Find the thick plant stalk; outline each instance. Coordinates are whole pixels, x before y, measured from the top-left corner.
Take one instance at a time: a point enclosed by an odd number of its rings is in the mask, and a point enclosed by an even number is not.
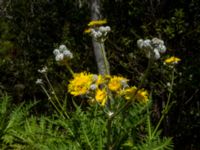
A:
[[[97,41],[93,38],[92,40],[93,46],[95,57],[95,58],[97,65],[98,69],[98,73],[103,75],[108,74],[109,74],[110,70],[109,72],[109,66],[107,60],[106,58],[105,60],[106,54],[104,46],[104,43],[101,43]],[[99,20],[101,19],[100,4],[100,0],[91,0],[91,20]]]

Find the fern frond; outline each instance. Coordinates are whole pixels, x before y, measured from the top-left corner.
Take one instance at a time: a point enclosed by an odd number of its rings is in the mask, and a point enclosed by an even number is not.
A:
[[[153,140],[147,143],[142,143],[139,147],[138,145],[138,150],[171,150],[173,149],[172,138],[164,138],[161,140],[162,139]]]

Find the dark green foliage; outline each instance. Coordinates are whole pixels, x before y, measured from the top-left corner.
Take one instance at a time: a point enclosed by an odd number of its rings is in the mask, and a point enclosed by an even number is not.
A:
[[[34,106],[36,103],[37,102],[24,106],[23,102],[21,105],[17,106],[13,105],[11,102],[12,98],[6,95],[5,95],[0,98],[0,121],[1,119],[0,126],[0,135],[1,147],[6,147],[7,144],[8,146],[8,147],[17,141],[19,141],[16,139],[15,132],[18,130],[24,125],[24,119],[28,116],[30,108]]]
[[[30,108],[37,103],[33,103],[28,105],[21,105],[11,110],[8,109],[11,107],[10,99],[7,95],[1,98],[0,108],[1,118],[1,131],[0,129],[1,137],[1,149],[19,149],[24,150],[28,149],[33,150],[52,150],[59,149],[74,150],[91,149],[96,150],[101,150],[106,149],[107,142],[107,136],[108,130],[106,126],[107,122],[107,116],[100,106],[96,105],[88,107],[84,110],[79,106],[74,103],[75,111],[70,114],[70,118],[67,119],[57,115],[56,113],[52,113],[51,117],[45,116],[38,116],[30,115]],[[113,149],[134,149],[138,150],[147,149],[157,150],[171,149],[171,139],[160,139],[160,132],[156,132],[152,139],[148,136],[146,128],[150,125],[149,122],[145,125],[147,119],[149,114],[145,112],[149,106],[147,105],[135,104],[128,111],[121,114],[117,117],[115,119],[112,125],[111,131],[112,135],[112,145]]]

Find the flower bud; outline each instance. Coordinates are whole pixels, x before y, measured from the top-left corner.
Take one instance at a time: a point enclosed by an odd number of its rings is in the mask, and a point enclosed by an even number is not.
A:
[[[62,51],[67,50],[66,46],[64,45],[60,45],[59,48],[60,52],[64,52]]]
[[[110,32],[111,30],[110,26],[106,26],[105,28],[107,32]]]
[[[64,59],[64,55],[61,53],[57,55],[56,55],[55,59],[57,60],[55,61],[62,61]]]
[[[100,26],[99,29],[99,31],[103,33],[106,32],[106,28],[104,26]]]
[[[37,79],[36,82],[36,84],[43,84],[43,83],[42,79]]]
[[[64,57],[66,57],[72,59],[73,58],[73,54],[68,50],[64,50],[63,53]]]
[[[96,84],[92,84],[90,87],[91,90],[96,90],[97,89],[97,85]]]
[[[60,53],[59,49],[55,49],[53,52],[53,53],[55,56],[59,54],[60,54]]]
[[[153,38],[152,40],[152,44],[156,46],[159,45],[164,45],[164,41],[160,39],[156,38]]]
[[[147,40],[144,40],[143,45],[144,48],[148,49],[152,49],[151,42],[148,38]]]
[[[137,45],[141,50],[143,47],[143,41],[144,40],[140,39],[138,40],[137,41]]]
[[[164,53],[166,52],[166,48],[165,45],[161,44],[159,44],[158,48],[159,52],[163,54]]]

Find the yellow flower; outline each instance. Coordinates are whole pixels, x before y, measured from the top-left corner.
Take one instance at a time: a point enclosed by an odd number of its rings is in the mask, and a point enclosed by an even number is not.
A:
[[[89,22],[88,25],[89,27],[93,26],[97,26],[102,25],[107,23],[107,20],[105,19],[103,20],[94,20]]]
[[[122,95],[124,95],[125,99],[128,100],[132,100],[136,99],[137,101],[146,103],[148,100],[148,92],[146,90],[142,89],[138,90],[137,87],[133,86],[133,87],[128,88],[123,91]]]
[[[96,83],[98,86],[106,82],[105,81],[105,80],[102,75],[98,75],[98,77],[96,81]]]
[[[88,34],[91,33],[91,29],[89,28],[87,29],[86,30],[85,28],[84,33]]]
[[[82,73],[78,73],[74,74],[74,79],[70,80],[68,87],[68,92],[75,96],[82,95],[86,94],[89,90],[90,87],[92,83],[92,75],[88,73],[84,72],[80,72]]]
[[[146,90],[142,89],[141,89],[137,91],[136,95],[136,99],[140,102],[146,103],[148,100],[148,92]]]
[[[97,101],[103,106],[105,106],[107,99],[107,93],[105,89],[100,90],[102,89],[97,89],[95,97],[96,101]]]
[[[123,88],[123,83],[129,81],[127,79],[122,77],[114,76],[113,78],[112,76],[108,84],[108,88],[112,91],[119,92],[117,91],[121,90],[122,86]]]
[[[180,60],[181,62],[181,59],[173,56],[169,58],[167,58],[164,62],[164,63],[169,64],[177,64]]]
[[[124,95],[126,100],[132,100],[135,96],[135,92],[137,91],[137,87],[133,86],[133,87],[128,88],[123,91],[122,95]]]

